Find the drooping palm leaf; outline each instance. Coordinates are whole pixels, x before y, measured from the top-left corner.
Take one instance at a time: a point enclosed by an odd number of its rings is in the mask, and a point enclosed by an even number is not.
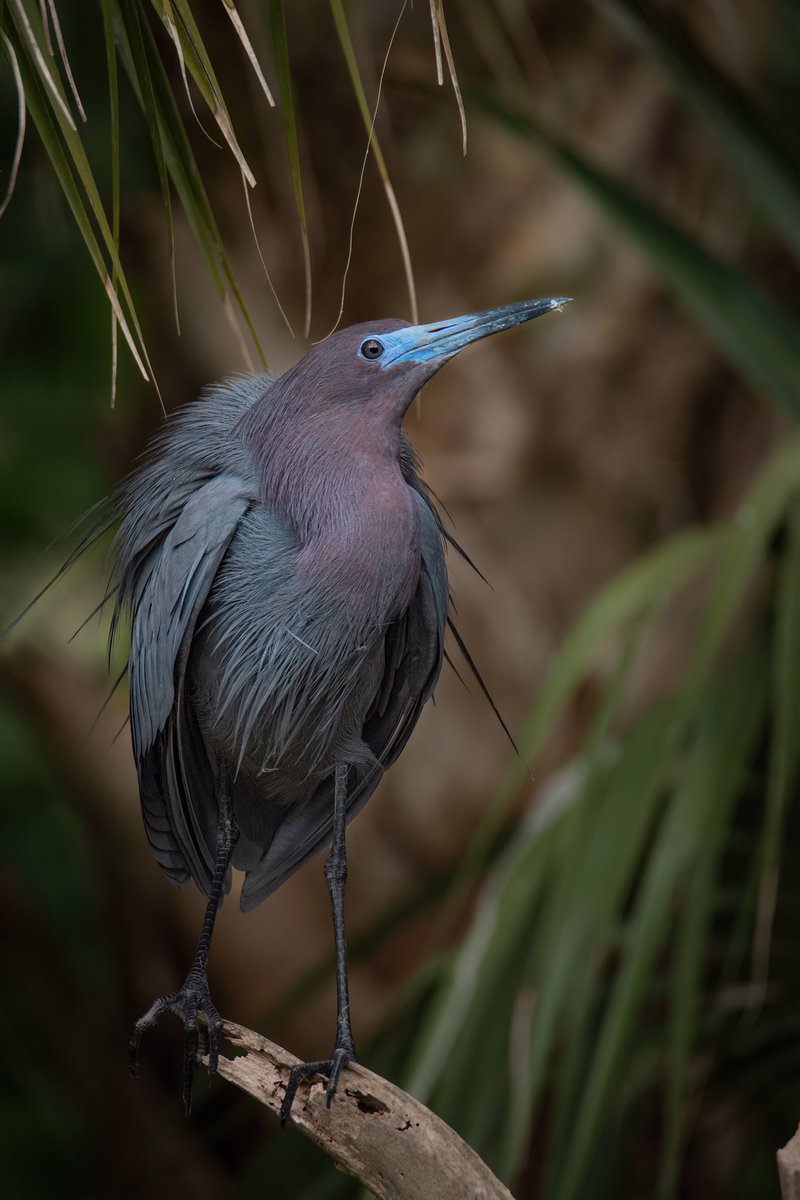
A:
[[[794,419],[800,418],[800,351],[794,318],[739,269],[723,261],[631,189],[564,142],[547,132],[540,123],[489,93],[471,93],[477,105],[512,134],[547,154],[569,177],[573,178],[650,259],[659,273],[724,354],[754,385],[782,404]]]
[[[412,323],[416,323],[419,319],[416,289],[408,241],[402,217],[386,163],[375,128],[377,109],[372,113],[368,105],[342,0],[329,0],[332,15],[358,106],[367,135],[368,144],[372,151],[392,217],[401,253],[408,291]]]
[[[781,125],[758,108],[747,93],[724,74],[701,49],[686,27],[662,7],[633,0],[592,0],[597,7],[613,16],[623,30],[634,39],[648,58],[664,70],[677,93],[707,127],[720,151],[733,166],[748,198],[774,226],[800,259],[800,164],[796,150],[784,137]]]
[[[756,579],[767,569],[775,532],[792,511],[800,486],[800,441],[794,440],[774,456],[731,521],[712,532],[701,555],[701,541],[680,534],[672,554],[663,546],[600,594],[561,653],[529,726],[539,747],[567,680],[567,695],[591,667],[600,630],[619,633],[617,663],[602,691],[593,728],[578,759],[538,800],[491,874],[466,937],[438,988],[415,1043],[407,1084],[461,1131],[509,1182],[524,1159],[532,1123],[541,1119],[544,1096],[551,1096],[546,1196],[582,1197],[599,1151],[619,1122],[630,1122],[642,1100],[660,1086],[666,1099],[659,1195],[676,1196],[694,1091],[694,1052],[708,1020],[706,982],[724,858],[729,851],[734,811],[748,791],[751,766],[764,727],[773,661],[757,631],[722,667],[719,658]],[[631,729],[618,729],[618,701],[641,639],[664,603],[698,566],[715,564],[678,689],[639,718]],[[796,582],[796,544],[787,537],[779,577],[775,651],[791,646],[797,617],[784,608]],[[645,1039],[655,989],[668,1014],[666,1027],[636,1073],[621,1087],[620,1068],[635,1061],[637,1039]],[[731,940],[756,925],[756,888],[745,888],[737,895],[735,919],[726,921]],[[779,673],[788,713],[795,711],[797,663]],[[786,813],[767,804],[760,827],[783,830]]]
[[[310,329],[312,301],[312,282],[309,234],[304,200],[296,115],[291,78],[291,70],[283,0],[270,0],[270,21],[274,53],[284,119],[285,140],[289,159],[293,190],[302,240],[306,295],[304,332],[307,337]]]

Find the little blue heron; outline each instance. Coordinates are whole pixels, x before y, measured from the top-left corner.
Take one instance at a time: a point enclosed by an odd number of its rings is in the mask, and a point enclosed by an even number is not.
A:
[[[355,1056],[349,1008],[343,903],[346,869],[345,826],[366,803],[383,773],[400,754],[439,678],[451,616],[444,548],[448,539],[400,423],[419,390],[447,360],[476,340],[560,308],[567,297],[521,302],[433,324],[413,325],[392,318],[347,328],[316,345],[281,377],[258,375],[230,380],[171,416],[116,497],[114,632],[123,613],[130,614],[130,716],[144,824],[152,853],[169,879],[180,886],[191,878],[209,899],[194,959],[180,990],[160,997],[136,1023],[130,1045],[130,1070],[136,1075],[141,1036],[164,1011],[178,1015],[184,1026],[183,1101],[189,1112],[198,1045],[198,1012],[207,1017],[210,1072],[217,1069],[222,1021],[208,994],[207,962],[215,918],[233,867],[245,872],[241,908],[253,909],[316,852],[331,846],[324,870],[332,903],[336,958],[337,1020],[334,1049],[327,1060],[300,1064],[292,1070],[280,1115],[286,1121],[299,1083],[311,1074],[324,1074],[329,1105],[343,1069]]]

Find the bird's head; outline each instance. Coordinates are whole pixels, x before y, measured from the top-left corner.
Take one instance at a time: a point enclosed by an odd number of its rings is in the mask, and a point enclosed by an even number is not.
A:
[[[348,339],[351,352],[359,364],[359,375],[377,388],[393,388],[405,402],[401,416],[422,386],[450,359],[473,342],[563,307],[571,298],[559,297],[540,300],[523,301],[480,312],[423,325],[394,321],[361,324],[344,331],[342,336]]]
[[[559,297],[524,301],[429,324],[415,325],[396,319],[375,320],[345,328],[312,347],[296,364],[274,381],[243,419],[242,427],[270,489],[297,487],[297,480],[310,478],[299,466],[304,457],[317,473],[323,456],[343,467],[345,463],[383,462],[397,458],[400,447],[400,428],[404,415],[423,385],[450,359],[473,342],[563,307],[570,298]]]
[[[561,308],[570,300],[566,297],[522,301],[481,312],[417,326],[394,318],[367,322],[343,329],[313,347],[279,382],[302,397],[306,415],[346,408],[362,420],[369,416],[397,428],[419,390],[446,362],[475,341]]]

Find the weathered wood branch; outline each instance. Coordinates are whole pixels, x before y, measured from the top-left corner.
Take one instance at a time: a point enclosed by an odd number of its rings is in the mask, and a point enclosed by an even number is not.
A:
[[[782,1200],[800,1200],[800,1126],[790,1140],[777,1154],[777,1160]]]
[[[421,1103],[358,1063],[346,1068],[330,1108],[326,1107],[323,1079],[313,1078],[299,1087],[290,1120],[331,1157],[336,1166],[354,1176],[382,1200],[418,1200],[422,1197],[434,1197],[438,1200],[513,1200],[510,1192],[459,1135]],[[226,1021],[223,1030],[234,1056],[220,1055],[218,1073],[278,1114],[292,1065],[298,1061],[293,1055],[247,1028]]]

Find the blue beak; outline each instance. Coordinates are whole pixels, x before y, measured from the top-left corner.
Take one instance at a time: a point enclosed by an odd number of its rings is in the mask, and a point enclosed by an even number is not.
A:
[[[515,303],[441,322],[407,327],[390,333],[378,335],[385,348],[380,364],[382,369],[387,369],[406,363],[429,363],[438,367],[471,343],[511,327],[524,323],[554,310],[560,310],[572,299],[568,297],[556,297]]]

